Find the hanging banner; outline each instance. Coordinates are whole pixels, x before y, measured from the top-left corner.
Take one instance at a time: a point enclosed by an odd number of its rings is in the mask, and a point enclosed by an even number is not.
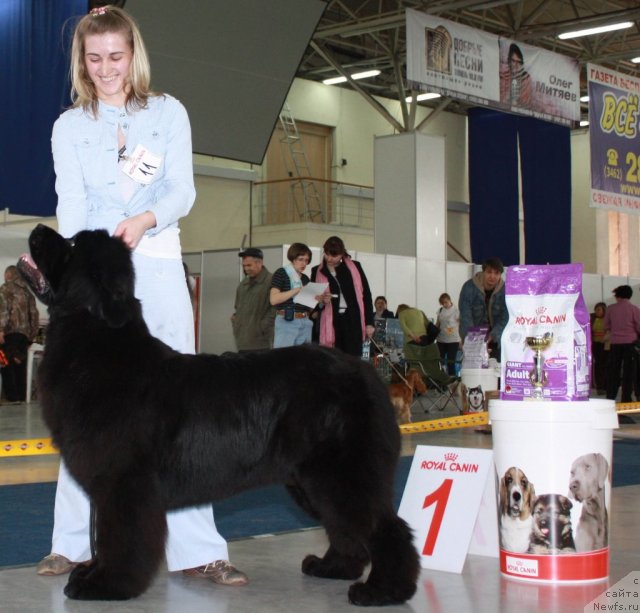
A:
[[[610,209],[640,215],[640,154],[638,130],[640,90],[640,80],[593,64],[588,64],[587,69],[589,104],[589,125],[591,168],[591,207]]]
[[[504,111],[525,115],[571,127],[580,120],[580,72],[578,62],[574,59],[420,12],[408,8],[406,12],[407,52],[407,78],[415,89],[432,91],[473,104],[482,105]]]

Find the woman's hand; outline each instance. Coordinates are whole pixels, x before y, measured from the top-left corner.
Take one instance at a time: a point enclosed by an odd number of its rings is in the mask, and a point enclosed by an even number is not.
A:
[[[318,296],[316,296],[316,301],[321,302],[326,305],[330,303],[332,299],[332,296],[329,290],[328,288],[324,293]]]
[[[156,219],[154,214],[150,210],[126,219],[119,223],[114,232],[114,236],[119,238],[132,250],[136,248],[145,232],[151,228],[156,227]]]

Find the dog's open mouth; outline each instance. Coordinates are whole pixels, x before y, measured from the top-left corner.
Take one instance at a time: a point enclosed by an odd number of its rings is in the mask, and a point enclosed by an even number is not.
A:
[[[33,260],[30,255],[25,253],[26,254],[21,255],[17,263],[17,267],[19,271],[39,299],[43,299],[50,294],[51,288],[48,282],[42,274]]]

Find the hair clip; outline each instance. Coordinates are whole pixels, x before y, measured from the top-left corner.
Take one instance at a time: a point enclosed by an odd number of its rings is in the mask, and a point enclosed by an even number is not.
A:
[[[104,5],[106,6],[96,7],[90,10],[89,14],[94,17],[105,15],[108,11],[108,5]]]

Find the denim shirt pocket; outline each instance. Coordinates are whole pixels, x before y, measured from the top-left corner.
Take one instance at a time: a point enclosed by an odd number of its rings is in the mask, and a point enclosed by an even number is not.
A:
[[[105,169],[108,165],[105,164],[102,140],[101,136],[94,133],[87,133],[83,134],[78,134],[73,137],[73,142],[83,174],[84,181],[87,186],[96,188],[104,186],[106,182]],[[118,152],[114,152],[115,157]]]

